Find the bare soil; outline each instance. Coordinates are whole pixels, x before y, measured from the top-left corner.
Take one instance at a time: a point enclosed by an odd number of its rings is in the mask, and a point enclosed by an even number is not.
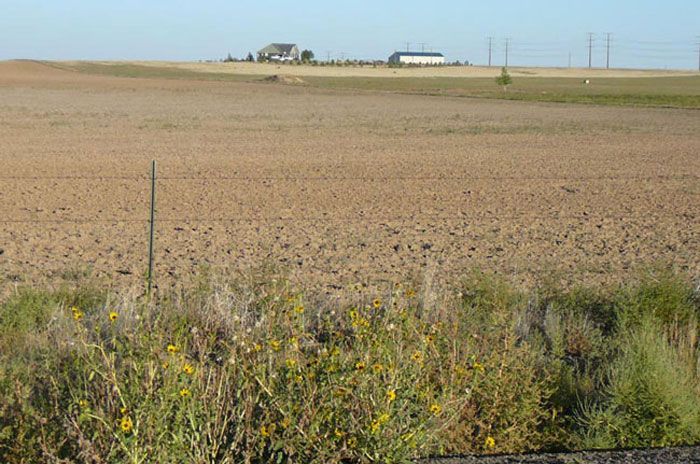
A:
[[[0,62],[0,284],[7,288],[16,282],[59,281],[87,268],[120,286],[141,283],[146,266],[150,160],[158,161],[156,270],[161,286],[192,275],[204,265],[242,270],[267,265],[280,269],[293,280],[333,291],[355,283],[415,279],[451,280],[475,267],[499,272],[528,283],[554,271],[573,281],[602,282],[619,279],[645,265],[670,264],[700,277],[700,111],[602,107],[324,90],[302,86],[148,79],[127,79],[79,74],[31,62]]]

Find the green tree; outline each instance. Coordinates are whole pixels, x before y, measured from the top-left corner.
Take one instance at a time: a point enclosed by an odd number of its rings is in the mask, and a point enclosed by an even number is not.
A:
[[[307,49],[302,51],[301,56],[301,60],[304,62],[308,62],[314,59],[314,53],[310,50]]]
[[[224,60],[224,62],[233,62],[234,60],[234,59],[230,53],[229,52],[227,56]]]
[[[502,67],[501,73],[496,79],[496,83],[501,86],[503,87],[504,92],[506,92],[508,87],[508,86],[512,84],[512,79],[509,73],[508,72],[506,67]]]
[[[254,57],[252,53],[250,52],[249,52],[246,58],[246,61],[251,62],[253,62],[254,61]]]

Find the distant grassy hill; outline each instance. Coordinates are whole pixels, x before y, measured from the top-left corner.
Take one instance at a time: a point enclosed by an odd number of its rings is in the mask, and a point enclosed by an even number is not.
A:
[[[490,77],[383,77],[310,75],[303,77],[304,82],[311,87],[330,89],[394,92],[416,94],[470,97],[545,102],[582,103],[608,105],[681,108],[700,109],[700,74],[695,76],[687,75],[677,75],[642,77],[596,77],[587,85],[578,77],[526,77],[515,75],[513,83],[505,93]],[[221,67],[221,72],[211,71],[219,68],[189,68],[163,64],[162,66],[151,64],[75,62],[51,65],[84,73],[119,77],[177,79],[216,81],[247,82],[259,81],[269,75],[231,72]],[[285,70],[270,67],[269,71],[284,74]],[[267,68],[258,67],[262,72]]]

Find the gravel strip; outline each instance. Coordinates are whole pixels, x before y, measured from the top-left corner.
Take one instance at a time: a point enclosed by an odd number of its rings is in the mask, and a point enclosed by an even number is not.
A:
[[[504,464],[519,463],[548,464],[552,463],[575,464],[641,464],[664,463],[700,463],[700,446],[694,447],[668,448],[639,450],[562,453],[552,453],[525,455],[495,456],[471,456],[427,459],[418,461],[418,464]]]

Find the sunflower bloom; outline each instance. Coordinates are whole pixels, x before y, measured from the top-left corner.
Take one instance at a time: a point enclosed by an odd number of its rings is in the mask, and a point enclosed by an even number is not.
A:
[[[195,369],[193,365],[188,363],[185,363],[182,370],[186,375],[190,375],[194,374]]]
[[[275,340],[271,340],[269,343],[270,346],[273,351],[279,351],[281,347],[281,343],[279,340],[273,339]]]
[[[111,322],[115,322],[118,318],[118,313],[113,311],[109,313],[108,317],[110,321]]]
[[[186,388],[182,388],[179,393],[180,397],[184,397],[183,398],[192,396],[191,395],[191,391],[190,390]]]
[[[366,366],[365,362],[361,361],[358,361],[355,365],[355,369],[358,371],[363,371],[366,367]]]
[[[495,446],[495,440],[493,437],[489,436],[488,436],[485,441],[485,448],[489,449],[493,449]]]
[[[440,415],[442,411],[442,407],[439,404],[435,403],[430,406],[429,410],[432,414],[436,416]]]
[[[121,429],[124,433],[128,433],[132,431],[133,427],[133,423],[130,417],[126,416],[123,416],[119,422],[119,425]]]
[[[179,352],[180,350],[181,349],[177,346],[173,344],[168,344],[167,347],[167,352],[171,354],[174,354]]]
[[[386,398],[389,403],[393,402],[396,398],[396,394],[395,390],[391,389],[386,391]]]
[[[378,298],[377,298],[373,300],[372,304],[375,309],[379,309],[382,305],[382,300]]]
[[[414,363],[418,364],[422,364],[423,362],[424,357],[423,353],[419,351],[415,351],[412,355],[411,358]]]

